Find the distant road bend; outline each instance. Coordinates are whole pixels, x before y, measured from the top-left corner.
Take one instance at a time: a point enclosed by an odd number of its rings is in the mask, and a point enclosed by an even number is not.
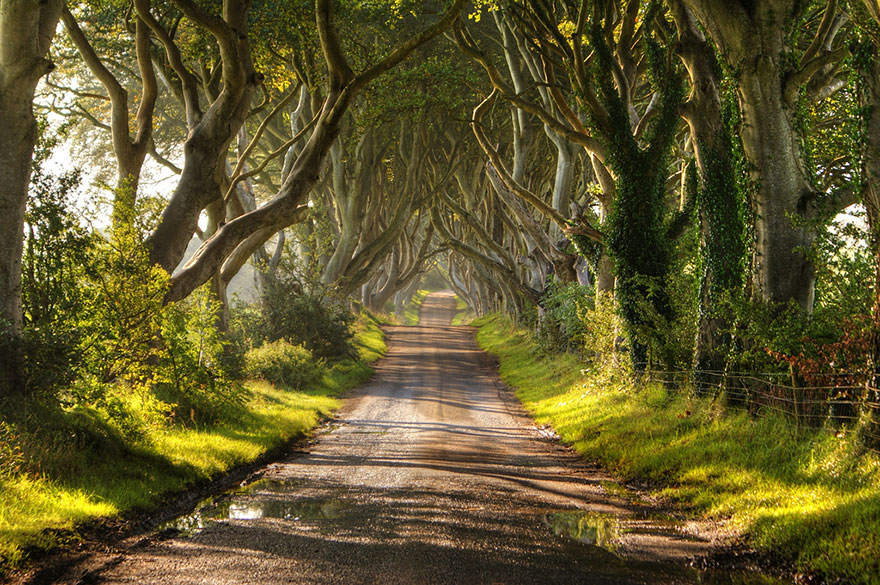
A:
[[[157,535],[125,550],[88,577],[88,582],[184,585],[207,584],[450,584],[558,584],[771,583],[764,577],[721,573],[701,574],[687,567],[687,560],[707,552],[711,545],[704,539],[689,534],[694,527],[656,518],[658,510],[618,494],[606,476],[585,464],[532,423],[498,381],[489,359],[476,348],[471,328],[449,326],[456,307],[452,292],[432,293],[423,303],[420,326],[389,328],[389,353],[380,363],[374,380],[357,390],[306,451],[267,467],[258,481],[179,521],[179,525],[196,529]]]

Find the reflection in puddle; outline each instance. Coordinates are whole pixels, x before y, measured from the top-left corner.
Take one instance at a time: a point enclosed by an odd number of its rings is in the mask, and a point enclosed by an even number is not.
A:
[[[648,519],[622,518],[613,515],[581,510],[568,510],[545,514],[544,519],[547,526],[558,536],[615,553],[623,537],[628,534],[650,534],[678,532],[681,538],[692,538],[681,533],[681,524],[667,516]],[[773,577],[758,573],[724,570],[699,570],[691,567],[659,564],[655,564],[647,561],[635,561],[615,555],[613,563],[619,563],[622,576],[626,575],[628,570],[641,568],[656,575],[656,583],[665,583],[712,585],[784,585],[785,582]],[[601,562],[608,563],[608,557]]]
[[[611,551],[615,550],[617,542],[622,533],[619,519],[613,516],[591,512],[577,511],[568,511],[548,514],[545,521],[550,528],[556,535],[575,540],[582,543],[601,547]]]
[[[289,520],[309,520],[336,519],[343,515],[347,506],[343,502],[331,500],[323,501],[300,501],[258,500],[260,501],[236,502],[230,503],[226,512],[225,517],[229,519],[244,520],[252,520],[264,518],[269,518]]]
[[[278,493],[294,493],[301,490],[301,485],[295,481],[265,478],[262,478],[235,492],[240,493],[247,494],[263,492]]]
[[[202,501],[193,513],[174,519],[159,526],[158,531],[172,531],[187,534],[197,533],[213,522],[224,520],[243,520],[276,519],[291,521],[313,521],[337,519],[345,515],[350,506],[346,501],[332,499],[267,499],[262,496],[259,500],[248,497],[258,493],[273,493],[279,495],[293,492],[296,488],[290,483],[277,480],[262,479],[244,488],[233,491],[217,498]]]
[[[597,546],[613,552],[625,534],[664,535],[675,533],[678,540],[699,539],[683,533],[683,527],[677,519],[667,515],[655,515],[648,517],[624,517],[580,510],[567,510],[548,514],[545,518],[545,522],[556,535],[578,541],[585,544]]]

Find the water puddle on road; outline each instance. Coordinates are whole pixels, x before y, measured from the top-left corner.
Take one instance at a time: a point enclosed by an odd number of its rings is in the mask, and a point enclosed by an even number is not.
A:
[[[714,569],[698,570],[687,566],[684,561],[674,563],[638,560],[629,557],[627,551],[632,543],[626,539],[674,534],[677,540],[693,540],[678,520],[663,515],[653,516],[642,513],[631,516],[620,516],[583,510],[546,509],[536,511],[547,530],[561,538],[573,542],[575,547],[583,547],[584,562],[596,564],[597,569],[621,573],[621,582],[657,583],[667,585],[699,584],[704,585],[781,585],[785,582],[761,574]],[[191,513],[177,518],[160,526],[158,532],[170,537],[194,537],[214,523],[271,520],[298,524],[323,534],[335,534],[340,531],[345,532],[353,524],[362,524],[365,512],[357,510],[361,499],[347,493],[346,498],[310,497],[303,494],[305,485],[295,480],[262,479],[204,501]],[[398,504],[402,509],[417,502],[400,500]]]
[[[613,516],[597,513],[577,511],[551,513],[545,516],[545,522],[552,532],[558,536],[574,540],[584,544],[597,546],[613,552],[617,547],[617,543],[621,534],[621,528],[619,519]]]
[[[557,536],[580,543],[589,547],[597,547],[614,554],[622,565],[657,573],[659,582],[691,583],[703,585],[782,585],[787,582],[759,573],[718,569],[702,570],[690,567],[666,564],[660,565],[643,561],[632,561],[616,555],[622,540],[628,535],[666,535],[674,533],[677,540],[700,540],[683,532],[683,525],[674,518],[665,516],[649,517],[624,517],[581,510],[565,510],[549,513],[544,516],[544,523]]]
[[[545,523],[555,535],[587,544],[600,547],[612,552],[616,550],[621,538],[627,535],[663,535],[674,534],[677,540],[699,540],[684,532],[682,523],[670,516],[660,515],[626,517],[580,510],[570,510],[550,513],[545,516]]]
[[[347,501],[333,499],[301,499],[266,498],[265,496],[255,499],[249,496],[268,493],[279,496],[296,491],[294,485],[285,481],[263,479],[244,487],[201,502],[192,513],[176,518],[159,526],[158,532],[171,532],[177,534],[191,535],[199,532],[212,523],[224,520],[245,520],[274,519],[309,522],[338,519],[344,516],[351,506]]]

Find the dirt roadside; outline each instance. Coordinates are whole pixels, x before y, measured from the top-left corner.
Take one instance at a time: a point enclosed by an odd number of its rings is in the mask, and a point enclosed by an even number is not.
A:
[[[452,293],[434,293],[423,302],[420,326],[389,329],[389,354],[380,362],[375,379],[358,390],[308,447],[262,469],[257,480],[182,518],[159,533],[140,533],[116,543],[88,547],[51,572],[34,573],[26,583],[273,584],[358,584],[641,583],[774,583],[768,577],[721,571],[697,572],[689,566],[724,546],[722,535],[713,525],[680,520],[658,505],[631,493],[557,443],[551,433],[534,425],[496,375],[490,359],[476,347],[470,328],[449,326],[456,307]]]

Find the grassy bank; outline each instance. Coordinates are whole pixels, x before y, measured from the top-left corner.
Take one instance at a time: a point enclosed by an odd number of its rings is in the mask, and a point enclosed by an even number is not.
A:
[[[452,320],[451,325],[456,326],[464,325],[469,323],[473,320],[474,316],[471,312],[467,304],[456,295],[456,313]]]
[[[516,328],[505,318],[495,315],[475,320],[480,346],[499,357],[501,375],[540,424],[551,424],[565,443],[571,444],[588,459],[599,463],[624,479],[648,482],[659,494],[700,515],[722,519],[751,546],[792,563],[801,572],[862,584],[880,584],[880,457],[863,451],[850,435],[799,431],[784,418],[754,418],[745,414],[722,412],[717,403],[652,386],[638,391],[630,385],[590,371],[573,355],[544,356],[527,332]]]
[[[366,314],[356,324],[356,342],[361,360],[341,362],[330,368],[319,385],[303,391],[288,391],[263,382],[246,382],[248,400],[239,417],[214,427],[172,426],[155,427],[133,440],[110,431],[102,434],[95,420],[80,420],[89,413],[59,410],[33,413],[35,417],[44,416],[33,436],[14,435],[15,429],[0,422],[0,493],[0,575],[21,562],[29,548],[50,548],[76,538],[75,527],[82,522],[154,507],[170,495],[254,459],[289,440],[306,435],[324,417],[340,405],[339,396],[372,376],[368,363],[377,360],[386,350],[378,320]],[[73,441],[64,439],[79,428],[84,429]]]
[[[429,295],[431,291],[425,290],[418,290],[404,309],[404,314],[403,325],[418,325],[419,321],[419,315],[421,306],[425,298]]]

